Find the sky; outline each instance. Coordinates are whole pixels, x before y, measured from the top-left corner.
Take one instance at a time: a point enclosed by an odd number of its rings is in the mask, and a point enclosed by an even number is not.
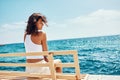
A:
[[[46,32],[48,41],[51,40],[68,39],[75,38],[94,37],[99,36],[116,35],[120,35],[120,0],[0,0],[0,44],[20,43],[22,42],[23,44],[23,38],[26,27],[28,18],[32,13],[41,13],[47,17],[48,21],[48,27],[44,26],[43,29],[44,32]]]

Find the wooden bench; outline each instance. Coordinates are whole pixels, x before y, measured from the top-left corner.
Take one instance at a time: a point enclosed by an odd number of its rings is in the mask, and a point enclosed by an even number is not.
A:
[[[24,79],[27,80],[29,80],[24,78],[29,77],[37,77],[41,78],[36,80],[41,80],[41,79],[43,80],[47,78],[50,80],[50,79],[55,80],[61,79],[68,80],[87,80],[87,75],[83,74],[80,74],[80,69],[79,64],[77,51],[73,50],[69,50],[67,51],[47,51],[41,52],[27,53],[27,55],[24,51],[24,53],[14,53],[4,54],[0,54],[0,57],[13,57],[17,56],[21,57],[26,56],[41,56],[39,55],[47,56],[49,61],[49,62],[45,64],[39,63],[0,63],[0,66],[10,66],[25,67],[29,66],[34,67],[34,66],[45,67],[49,67],[50,69],[51,74],[44,74],[44,75],[37,73],[30,73],[19,71],[2,71],[1,69],[0,74],[0,80],[24,80]],[[62,63],[54,64],[53,59],[54,61],[54,57],[52,57],[57,55],[63,55],[61,56],[68,55],[72,55],[73,57],[73,62]],[[55,69],[55,65],[57,67],[73,67],[75,68],[75,72],[74,74],[68,73],[56,73]]]

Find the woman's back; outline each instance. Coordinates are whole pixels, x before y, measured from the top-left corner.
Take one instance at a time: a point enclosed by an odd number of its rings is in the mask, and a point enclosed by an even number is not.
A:
[[[25,36],[25,40],[24,45],[25,43],[25,48],[26,52],[42,52],[43,51],[42,47],[42,43],[43,33],[41,32],[40,31],[39,35],[35,36],[36,35],[26,34]],[[42,58],[43,60],[43,56],[30,56],[26,58],[29,59],[34,59],[38,58],[41,59]]]

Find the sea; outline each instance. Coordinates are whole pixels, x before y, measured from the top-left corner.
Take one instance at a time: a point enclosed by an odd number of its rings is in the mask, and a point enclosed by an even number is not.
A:
[[[103,36],[97,37],[79,38],[69,39],[59,40],[55,40],[47,41],[49,51],[53,51],[70,50],[77,50],[78,54],[80,68],[80,72],[83,74],[87,74],[108,75],[120,75],[120,35],[113,35],[109,36]],[[0,48],[0,54],[5,53],[3,54],[16,53],[25,52],[25,50],[24,43],[15,43],[13,44],[9,44],[1,45]],[[20,63],[24,63],[26,62],[26,58],[24,57],[0,57],[0,63],[4,62],[5,63],[15,63],[19,62]],[[12,71],[10,70],[17,71],[25,71],[25,67],[8,67],[0,66],[0,70],[7,70]],[[66,55],[64,56],[54,56],[55,59],[61,59],[62,62],[71,62],[73,61],[72,56],[68,56]],[[74,73],[75,71],[75,69],[73,68],[63,68],[63,72],[66,73]]]

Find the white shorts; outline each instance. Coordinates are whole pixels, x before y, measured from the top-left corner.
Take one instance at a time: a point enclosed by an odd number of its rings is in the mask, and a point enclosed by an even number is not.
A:
[[[49,67],[26,67],[26,72],[31,73],[35,73],[46,74],[50,74],[50,70]],[[59,63],[61,63],[61,60],[60,59],[56,59],[55,61],[54,59],[54,64]],[[44,60],[43,60],[39,62],[36,63],[48,63]]]

